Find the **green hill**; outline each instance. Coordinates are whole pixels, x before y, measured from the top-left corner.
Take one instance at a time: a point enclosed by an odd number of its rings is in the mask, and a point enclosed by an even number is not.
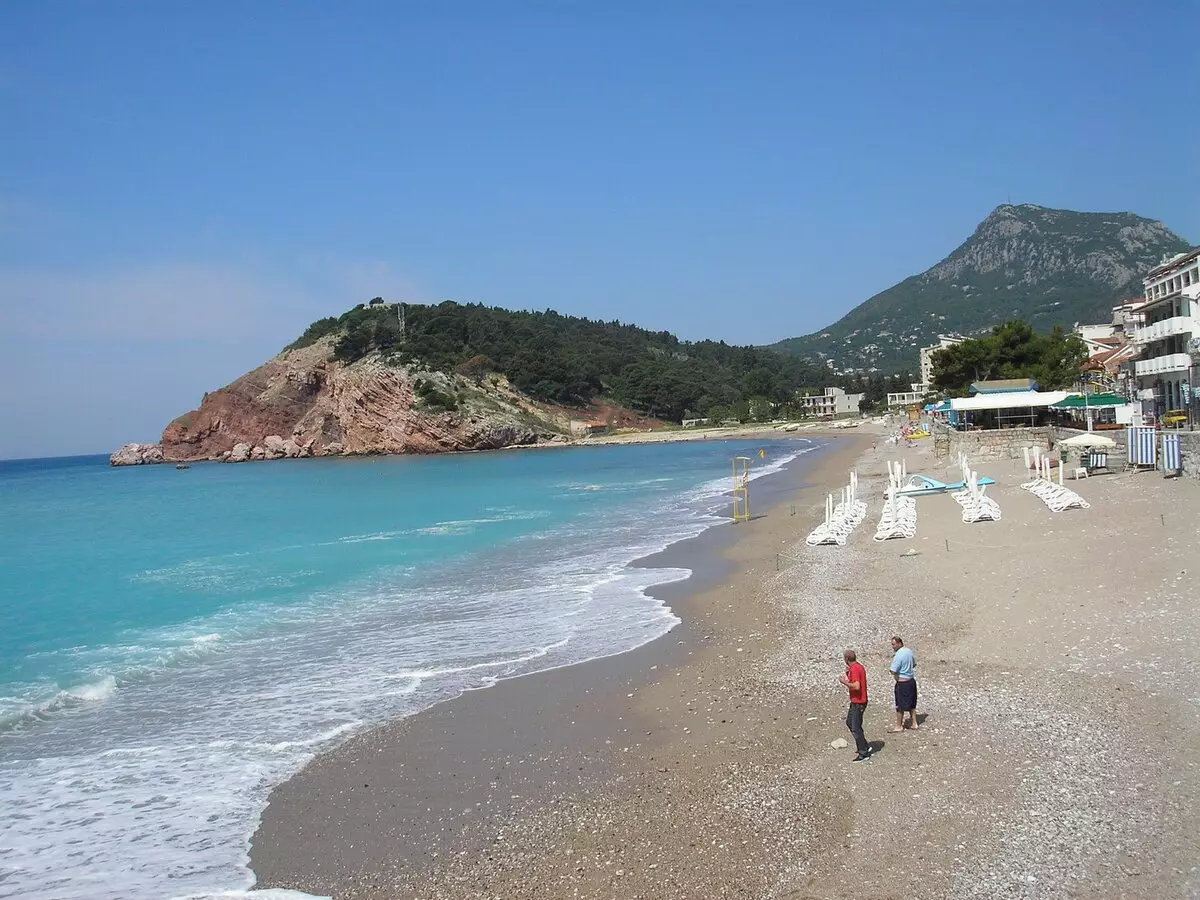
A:
[[[668,332],[653,332],[631,325],[561,315],[555,311],[525,312],[448,301],[435,305],[404,304],[401,331],[401,307],[378,300],[351,310],[339,317],[317,320],[288,349],[306,346],[335,333],[334,358],[347,364],[376,353],[384,362],[476,376],[496,371],[534,400],[567,405],[584,404],[601,395],[651,416],[676,421],[689,416],[748,416],[748,407],[762,399],[786,406],[798,388],[822,387],[831,382],[828,369],[765,349],[710,341],[685,342]]]
[[[1075,323],[1109,321],[1113,305],[1141,293],[1141,276],[1165,257],[1188,249],[1188,243],[1159,222],[1128,213],[1086,213],[1027,205],[1000,205],[979,225],[972,236],[937,265],[874,296],[822,331],[778,342],[771,348],[819,364],[831,359],[839,372],[916,371],[918,348],[934,343],[939,333],[977,334],[1010,319],[1023,319],[1042,332],[1057,324],[1072,328]]]

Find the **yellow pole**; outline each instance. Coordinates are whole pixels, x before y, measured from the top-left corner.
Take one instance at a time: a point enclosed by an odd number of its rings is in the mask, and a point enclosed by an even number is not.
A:
[[[733,480],[733,521],[749,520],[750,516],[748,489],[748,479],[749,465],[751,461],[749,457],[739,456],[733,458],[731,467]]]

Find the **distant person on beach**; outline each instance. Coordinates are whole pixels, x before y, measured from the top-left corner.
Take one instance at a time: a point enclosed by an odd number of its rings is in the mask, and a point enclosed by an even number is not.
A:
[[[845,674],[839,677],[839,682],[848,688],[849,696],[849,707],[846,719],[846,725],[854,737],[857,751],[853,761],[866,760],[872,752],[863,732],[863,719],[868,700],[867,693],[867,677],[865,668],[857,661],[855,651],[849,648],[843,652],[846,669]]]
[[[915,676],[915,658],[911,649],[905,647],[902,639],[896,635],[890,640],[894,654],[890,669],[895,682],[894,688],[896,715],[895,726],[888,729],[890,733],[900,733],[904,731],[905,714],[909,714],[911,730],[919,730],[917,711],[917,684]]]

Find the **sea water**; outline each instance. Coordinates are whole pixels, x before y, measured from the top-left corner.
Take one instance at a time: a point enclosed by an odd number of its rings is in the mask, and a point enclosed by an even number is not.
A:
[[[755,476],[773,472],[813,447],[804,440],[759,443],[709,442],[558,449],[429,457],[300,460],[255,464],[111,468],[99,457],[0,463],[0,898],[165,898],[231,896],[252,886],[247,847],[270,790],[319,752],[354,732],[505,678],[623,652],[661,636],[679,621],[670,609],[646,594],[647,586],[687,577],[687,570],[640,568],[629,563],[728,519],[731,457],[749,455]]]

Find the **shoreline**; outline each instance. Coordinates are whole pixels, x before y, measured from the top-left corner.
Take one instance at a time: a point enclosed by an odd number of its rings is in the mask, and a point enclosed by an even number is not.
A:
[[[293,455],[280,455],[229,459],[218,456],[197,458],[168,456],[162,453],[162,444],[131,442],[111,453],[95,455],[108,458],[110,468],[136,468],[140,466],[215,463],[250,463],[275,462],[303,459],[360,459],[413,456],[433,456],[578,447],[758,438],[784,439],[817,437],[824,438],[841,436],[871,421],[850,419],[854,426],[837,426],[830,423],[786,423],[793,428],[786,431],[783,425],[764,424],[679,430],[628,431],[615,434],[578,437],[492,447],[407,453],[373,452],[349,453],[306,452]]]
[[[760,555],[768,524],[793,528],[800,517],[782,516],[786,501],[796,499],[797,492],[823,493],[842,479],[861,449],[878,436],[842,432],[781,471],[757,480],[756,517],[732,530],[714,527],[631,564],[642,568],[690,568],[689,578],[653,586],[646,593],[671,607],[682,622],[659,638],[623,653],[504,680],[485,690],[471,691],[411,716],[374,728],[318,756],[293,778],[274,789],[251,842],[251,863],[259,888],[284,887],[349,897],[401,865],[409,879],[425,874],[445,857],[487,849],[489,823],[510,820],[565,793],[582,796],[614,778],[613,733],[628,734],[628,702],[648,681],[685,667],[693,653],[705,652],[712,635],[701,633],[709,613],[694,598],[721,591],[741,564],[734,549],[749,542]],[[552,778],[527,771],[536,749],[540,759],[550,753],[557,759]],[[354,825],[366,819],[372,823],[367,833]],[[446,811],[452,824],[445,824],[438,809]]]
[[[916,537],[879,543],[870,539],[890,459],[949,483],[957,474],[928,446],[890,447],[863,435],[855,464],[869,517],[844,547],[806,547],[803,537],[820,517],[825,488],[845,475],[834,453],[794,495],[797,515],[770,514],[749,523],[719,555],[706,547],[715,582],[674,602],[683,623],[664,638],[625,654],[472,692],[321,759],[272,797],[252,859],[262,887],[292,887],[350,900],[582,897],[749,897],[842,900],[863,896],[1041,900],[1200,896],[1194,835],[1200,830],[1200,662],[1192,564],[1200,547],[1200,483],[1142,473],[1116,473],[1068,483],[1091,507],[1056,513],[1019,485],[1029,478],[1018,460],[978,463],[1004,513],[999,521],[967,525],[951,496],[920,497]],[[875,752],[867,763],[853,763],[845,739],[845,690],[836,683],[844,647],[855,647],[869,674],[866,734]],[[922,729],[891,735],[890,635],[900,633],[917,655]]]

